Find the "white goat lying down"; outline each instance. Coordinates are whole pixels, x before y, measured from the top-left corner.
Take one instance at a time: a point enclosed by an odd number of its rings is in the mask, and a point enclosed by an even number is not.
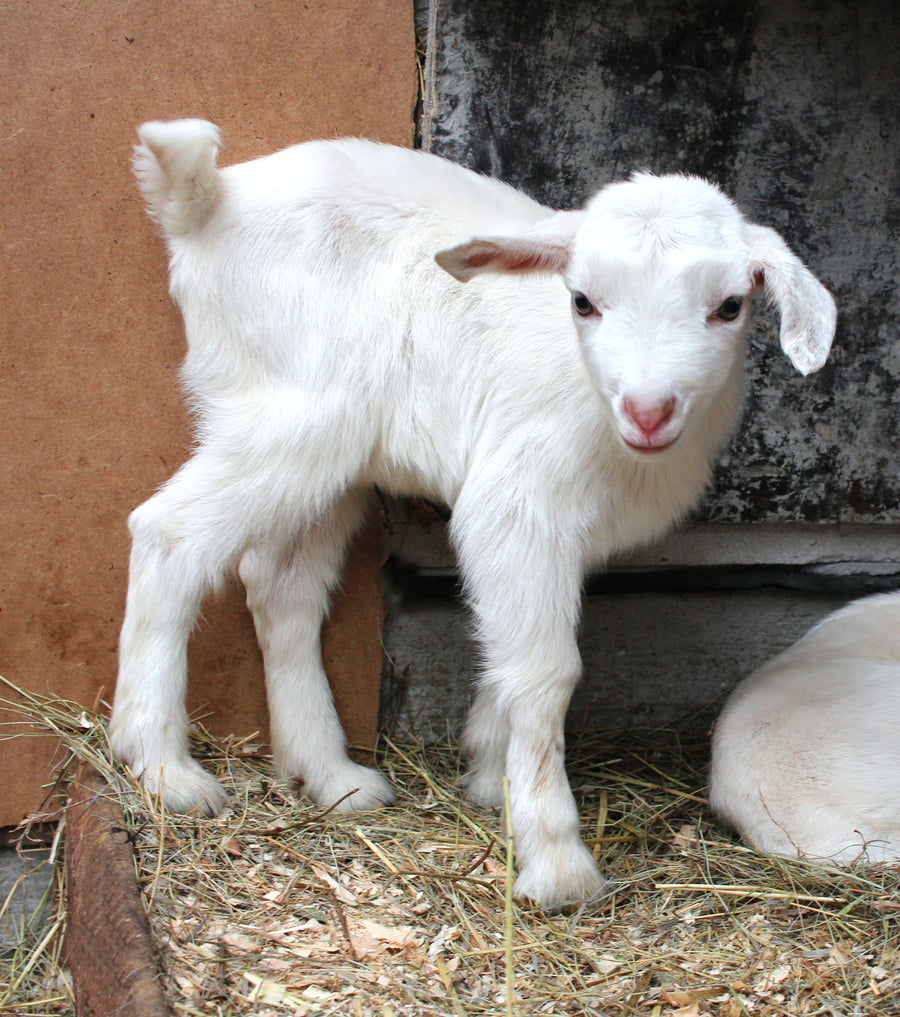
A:
[[[202,597],[236,566],[243,581],[263,652],[276,766],[318,803],[368,810],[393,800],[384,777],[349,760],[320,657],[319,633],[348,539],[359,522],[373,485],[398,494],[423,495],[452,507],[451,535],[477,627],[484,669],[463,742],[471,763],[467,791],[476,802],[498,806],[507,774],[519,873],[515,891],[548,907],[592,897],[604,883],[579,835],[579,815],[565,775],[563,721],[581,667],[576,642],[582,576],[612,553],[659,536],[696,504],[740,408],[750,294],[760,287],[781,307],[781,345],[802,374],[819,369],[827,358],[836,319],[833,299],[772,230],[749,224],[718,190],[697,178],[643,174],[601,190],[584,211],[554,212],[505,185],[431,155],[355,140],[310,143],[218,171],[219,130],[207,122],[145,123],[135,158],[136,177],[169,248],[171,293],[183,314],[189,344],[182,377],[198,423],[198,447],[189,461],[129,519],[133,545],[112,730],[114,751],[176,810],[223,808],[223,788],[187,754],[186,643]]]
[[[900,861],[900,592],[860,599],[827,618],[786,651],[775,657],[739,684],[729,698],[715,727],[711,772],[710,805],[715,812],[755,847],[768,853],[844,863],[860,858],[873,862]]]

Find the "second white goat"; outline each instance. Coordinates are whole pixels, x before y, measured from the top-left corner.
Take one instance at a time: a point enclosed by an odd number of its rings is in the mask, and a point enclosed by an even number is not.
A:
[[[710,806],[717,815],[761,852],[846,864],[858,859],[873,862],[900,862],[900,592],[860,599],[824,620],[786,651],[772,659],[739,684],[729,698],[715,727],[710,778]]]
[[[718,189],[694,177],[640,175],[602,189],[582,211],[554,212],[503,184],[430,155],[357,140],[307,143],[245,164],[217,170],[218,130],[204,121],[144,124],[134,169],[170,253],[170,292],[182,311],[189,345],[182,376],[197,422],[198,446],[190,460],[129,519],[133,545],[112,730],[114,751],[176,810],[222,808],[223,788],[189,756],[185,705],[186,643],[202,598],[231,568],[240,571],[263,651],[276,765],[320,804],[367,810],[392,801],[385,777],[350,761],[320,658],[319,631],[349,541],[375,484],[392,493],[429,496],[452,507],[451,535],[476,623],[483,670],[463,742],[470,761],[468,792],[478,802],[498,806],[507,774],[519,874],[515,891],[548,907],[591,897],[604,887],[593,858],[579,837],[579,815],[564,771],[564,716],[581,668],[576,640],[583,576],[611,554],[661,535],[697,503],[740,409],[750,295],[760,288],[780,306],[782,347],[802,374],[823,366],[836,324],[833,299],[772,230],[748,223]]]

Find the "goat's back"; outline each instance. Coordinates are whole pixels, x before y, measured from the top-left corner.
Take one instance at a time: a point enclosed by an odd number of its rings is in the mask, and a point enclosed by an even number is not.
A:
[[[204,434],[237,445],[240,431],[272,429],[277,406],[284,406],[279,429],[303,431],[299,415],[314,402],[320,413],[326,401],[343,408],[340,439],[367,448],[368,474],[359,479],[452,502],[474,457],[505,446],[511,458],[545,454],[554,461],[570,458],[569,472],[588,467],[594,445],[605,434],[602,414],[578,350],[565,285],[554,275],[479,278],[463,286],[437,265],[433,254],[483,228],[500,232],[524,228],[550,212],[507,185],[431,155],[357,139],[307,142],[265,157],[215,171],[215,181],[198,176],[202,193],[191,191],[191,157],[205,166],[202,143],[177,131],[167,152],[157,136],[140,158],[157,160],[154,180],[172,165],[184,176],[146,191],[154,219],[162,224],[170,254],[170,290],[184,317],[189,350],[181,373]],[[166,223],[191,220],[190,229],[166,233]],[[182,208],[154,206],[159,193]]]

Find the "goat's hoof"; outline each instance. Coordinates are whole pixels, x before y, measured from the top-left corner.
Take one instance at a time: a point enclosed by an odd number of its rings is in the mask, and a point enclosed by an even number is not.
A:
[[[525,864],[521,869],[513,891],[516,898],[530,900],[545,910],[554,911],[596,899],[604,895],[610,884],[600,873],[592,854],[580,843],[577,850],[556,848],[540,859]]]
[[[504,805],[503,776],[473,767],[466,775],[463,780],[466,796],[470,802],[480,807],[490,809],[500,808]]]
[[[209,816],[218,815],[225,808],[228,798],[227,793],[218,781],[193,760],[182,763],[170,763],[155,767],[146,767],[138,775],[142,784],[149,793],[159,797],[161,803],[170,811],[181,814],[194,813]]]
[[[396,799],[395,793],[389,781],[377,770],[347,761],[338,771],[331,774],[322,783],[320,787],[306,787],[305,792],[320,805],[340,811],[370,811],[392,804]]]

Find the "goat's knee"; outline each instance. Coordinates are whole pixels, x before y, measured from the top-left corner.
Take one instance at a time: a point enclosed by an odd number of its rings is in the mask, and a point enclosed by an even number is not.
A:
[[[171,506],[171,496],[165,488],[131,514],[129,521],[132,540],[126,608],[119,644],[119,669],[110,729],[111,745],[116,756],[128,764],[150,793],[159,794],[171,809],[181,812],[197,809],[214,814],[222,808],[226,798],[219,783],[190,758],[188,740],[189,725],[185,703],[187,676],[187,643],[202,597],[211,580],[210,569],[184,535],[184,521]]]

